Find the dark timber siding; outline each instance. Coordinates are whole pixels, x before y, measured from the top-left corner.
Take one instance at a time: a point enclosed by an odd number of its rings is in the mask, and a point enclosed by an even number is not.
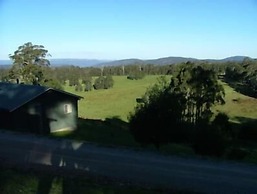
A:
[[[20,131],[26,131],[36,133],[46,134],[50,132],[55,132],[61,130],[75,130],[77,125],[77,119],[78,115],[77,104],[78,98],[58,92],[50,90],[12,112],[10,113],[8,118],[10,121],[8,128]],[[71,113],[65,113],[65,105],[71,106]]]

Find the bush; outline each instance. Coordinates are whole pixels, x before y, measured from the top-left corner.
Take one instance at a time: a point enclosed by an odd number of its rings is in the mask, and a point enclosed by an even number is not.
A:
[[[104,80],[104,89],[107,89],[113,87],[114,83],[114,81],[111,75],[107,75],[105,79]]]
[[[133,74],[128,75],[127,78],[127,79],[134,80],[143,79],[145,75],[144,73],[140,71],[141,72],[136,72]]]
[[[248,123],[244,123],[240,129],[238,136],[239,139],[249,141],[257,141],[257,131],[256,122],[250,122]]]
[[[114,81],[112,77],[112,76],[109,75],[106,77],[101,76],[96,79],[94,85],[94,89],[98,90],[99,89],[108,89],[112,87],[113,87],[114,83]]]
[[[232,130],[232,129],[231,125],[229,121],[229,117],[224,113],[218,113],[212,123],[212,125],[214,129],[219,131],[219,133],[223,134],[225,138],[231,139],[235,137],[236,135]]]
[[[91,91],[92,89],[92,82],[90,80],[86,80],[85,82],[84,80],[85,87],[84,91]]]
[[[170,142],[178,143],[186,141],[188,138],[188,134],[183,126],[185,125],[181,120],[181,115],[182,113],[181,108],[182,104],[176,93],[164,92],[169,86],[165,79],[160,79],[158,83],[148,90],[141,100],[141,102],[137,106],[134,113],[130,115],[129,120],[129,128],[136,141],[142,144],[154,144],[158,149],[161,144],[171,143]]]
[[[95,81],[94,85],[94,89],[98,90],[99,89],[104,89],[104,78],[105,77],[102,76],[98,77]]]
[[[79,81],[77,77],[71,77],[69,80],[69,86],[75,86],[79,84]]]
[[[219,157],[223,155],[227,147],[227,141],[225,137],[219,131],[214,129],[212,126],[208,125],[206,125],[205,128],[200,128],[196,129],[195,134],[194,142],[193,144],[193,148],[196,154],[204,155],[215,156]]]
[[[227,158],[233,160],[241,160],[245,158],[249,153],[250,152],[244,149],[238,148],[233,148],[230,150],[229,151],[227,155]]]
[[[56,89],[63,90],[63,88],[61,84],[58,80],[54,79],[48,79],[50,80],[45,80],[43,84],[41,85],[43,86],[52,88]]]
[[[83,88],[81,84],[79,84],[75,86],[75,91],[83,91]]]
[[[87,76],[82,80],[82,84],[84,84],[85,85],[84,90],[85,91],[91,91],[92,89],[92,77],[88,76]]]

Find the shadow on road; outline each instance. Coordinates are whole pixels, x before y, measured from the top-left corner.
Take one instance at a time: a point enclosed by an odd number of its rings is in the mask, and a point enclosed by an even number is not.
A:
[[[51,155],[51,164],[53,171],[55,167],[57,171],[60,170],[58,171],[62,170],[57,168],[64,168],[70,172],[75,171],[78,165],[76,160],[73,159],[76,158],[71,156],[76,152],[76,150],[72,145],[72,141],[63,141],[63,142],[60,148],[55,149]],[[51,190],[53,182],[56,177],[56,175],[49,173],[45,173],[47,174],[42,174],[39,178],[37,192],[37,194],[49,194]],[[76,187],[74,184],[73,179],[69,176],[63,176],[62,179],[62,193],[65,194],[77,193],[76,191]]]
[[[85,141],[94,142],[107,145],[122,145],[127,146],[136,145],[134,140],[128,129],[128,123],[124,122],[118,117],[114,117],[110,118],[106,118],[105,120],[95,119],[90,119],[78,118],[78,126],[77,130],[67,133],[63,133],[62,136],[66,138]],[[63,141],[61,148],[55,149],[52,150],[50,162],[52,166],[57,167],[55,168],[65,167],[66,171],[68,169],[71,175],[73,170],[76,172],[78,165],[80,169],[82,168],[88,168],[85,166],[79,166],[81,161],[76,161],[72,156],[76,155],[80,149],[85,149],[83,143],[75,148],[71,141]],[[39,177],[39,181],[37,190],[37,194],[49,194],[52,188],[53,182],[56,178],[56,176],[51,174],[44,174]],[[75,181],[73,176],[62,176],[62,188],[63,194],[78,193],[78,187]],[[70,157],[66,155],[69,152]]]

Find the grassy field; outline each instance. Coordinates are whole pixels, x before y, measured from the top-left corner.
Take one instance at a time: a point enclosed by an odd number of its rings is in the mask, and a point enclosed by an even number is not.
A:
[[[85,98],[79,101],[79,116],[83,118],[92,119],[101,119],[117,117],[126,122],[129,114],[134,108],[136,104],[136,98],[141,97],[145,92],[148,87],[156,82],[156,79],[160,76],[147,76],[141,80],[129,80],[124,76],[114,76],[114,87],[110,89],[106,90],[95,90],[88,92],[76,92],[74,87],[65,86],[65,91],[72,92]]]
[[[126,122],[129,114],[134,108],[136,104],[136,98],[141,97],[145,92],[148,87],[154,84],[159,76],[147,76],[141,80],[129,80],[124,76],[114,76],[114,87],[110,89],[106,90],[95,90],[88,92],[76,92],[74,87],[65,86],[65,91],[72,92],[85,98],[79,101],[79,116],[83,118],[92,119],[101,119],[103,120],[107,118],[119,118]],[[219,105],[214,108],[217,112],[218,111],[227,113],[232,121],[239,122],[245,119],[257,119],[257,99],[252,98],[241,94],[237,92],[232,88],[225,83],[222,83],[225,89],[226,96],[225,97],[226,104],[222,106]]]
[[[220,105],[219,105],[214,108],[218,111],[226,113],[229,117],[230,117],[231,121],[239,123],[244,121],[253,120],[257,119],[257,99],[250,97],[244,95],[237,92],[232,88],[225,83],[222,83],[224,87],[226,95],[225,98],[226,104],[222,106]]]

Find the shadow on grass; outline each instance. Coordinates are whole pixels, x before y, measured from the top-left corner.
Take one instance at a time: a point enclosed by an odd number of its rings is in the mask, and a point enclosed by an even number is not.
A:
[[[79,118],[78,121],[78,126],[77,130],[70,132],[59,133],[56,135],[77,140],[87,141],[92,142],[108,145],[115,145],[128,146],[137,147],[138,145],[135,141],[128,128],[128,123],[125,122],[118,117],[114,117],[110,118],[106,118],[105,120],[97,119],[89,119]]]
[[[234,117],[233,120],[237,122],[231,122],[231,126],[233,131],[234,137],[231,148],[230,149],[227,156],[227,159],[233,159],[248,162],[255,163],[256,165],[257,161],[257,142],[256,144],[257,138],[257,119],[250,118],[244,117]]]
[[[250,97],[257,98],[257,93],[251,88],[246,84],[238,82],[233,81],[226,79],[222,80],[225,82],[232,88],[237,92]]]

